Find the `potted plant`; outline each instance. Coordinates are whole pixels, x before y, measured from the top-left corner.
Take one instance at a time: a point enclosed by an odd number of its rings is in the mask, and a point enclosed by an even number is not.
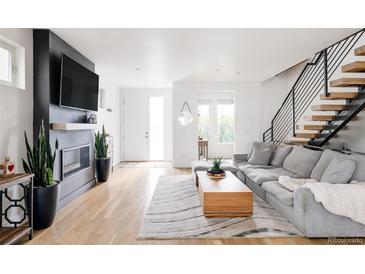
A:
[[[207,170],[208,175],[215,177],[223,177],[225,176],[225,172],[222,168],[221,170],[222,158],[223,157],[216,157],[212,159],[213,166]]]
[[[22,159],[24,171],[27,173],[34,173],[33,204],[33,227],[36,229],[42,229],[51,226],[54,220],[56,214],[59,196],[59,182],[54,181],[53,175],[55,156],[56,158],[56,152],[52,152],[51,146],[46,140],[43,122],[42,120],[39,136],[33,148],[30,147],[26,133],[24,132],[27,155],[27,161]],[[56,151],[58,148],[58,142],[56,139],[55,146]]]
[[[96,164],[96,177],[98,182],[105,182],[108,180],[110,169],[111,161],[110,156],[109,158],[107,154],[108,150],[108,145],[106,140],[107,134],[106,134],[104,126],[103,127],[102,132],[97,132],[95,135],[95,142]]]

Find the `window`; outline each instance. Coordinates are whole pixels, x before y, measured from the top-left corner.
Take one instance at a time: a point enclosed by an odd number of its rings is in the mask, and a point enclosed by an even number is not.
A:
[[[16,49],[10,45],[2,41],[0,41],[0,83],[8,85],[15,86],[16,80],[16,62],[15,57]]]
[[[210,100],[199,100],[198,107],[198,137],[205,139],[209,139],[209,132],[210,108]]]
[[[234,141],[234,105],[233,100],[217,100],[217,142],[220,143],[233,143]]]

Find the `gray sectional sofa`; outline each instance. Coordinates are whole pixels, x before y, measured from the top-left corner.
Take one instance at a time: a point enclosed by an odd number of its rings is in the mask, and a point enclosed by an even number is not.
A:
[[[320,181],[323,174],[333,158],[338,157],[345,159],[350,159],[356,163],[356,168],[351,177],[350,181],[365,181],[365,155],[361,154],[353,153],[349,155],[328,149],[322,150],[317,150],[296,146],[279,145],[280,147],[275,147],[276,152],[268,164],[264,165],[256,164],[248,161],[250,155],[246,154],[237,154],[233,155],[232,166],[227,161],[224,168],[231,171],[243,182],[293,224],[307,237],[365,237],[365,225],[356,222],[346,217],[333,214],[326,210],[321,204],[316,202],[310,189],[304,186],[299,188],[293,193],[281,185],[278,181],[279,176],[286,175],[295,178],[311,178]],[[203,170],[196,161],[193,165],[193,173],[198,169]]]

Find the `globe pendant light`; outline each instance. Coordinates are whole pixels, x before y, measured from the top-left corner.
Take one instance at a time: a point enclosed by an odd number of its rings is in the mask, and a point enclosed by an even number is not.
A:
[[[193,115],[189,106],[186,100],[182,106],[178,119],[183,126],[186,126],[192,123],[193,121]]]

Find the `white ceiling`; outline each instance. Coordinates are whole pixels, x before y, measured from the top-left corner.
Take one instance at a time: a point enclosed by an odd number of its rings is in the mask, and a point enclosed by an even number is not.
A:
[[[311,56],[316,52],[356,31],[356,29],[51,29],[58,35],[77,49],[96,64],[96,70],[103,77],[112,80],[121,87],[171,87],[174,81],[263,81],[296,64]]]

